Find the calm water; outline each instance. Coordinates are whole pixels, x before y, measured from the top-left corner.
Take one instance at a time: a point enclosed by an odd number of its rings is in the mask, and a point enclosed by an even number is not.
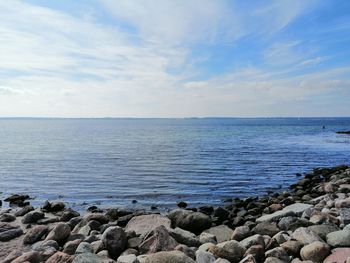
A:
[[[287,118],[265,119],[260,119],[0,119],[0,184],[1,198],[11,193],[27,193],[36,197],[34,204],[40,204],[45,200],[62,198],[76,208],[84,208],[89,205],[96,204],[104,206],[114,205],[144,206],[156,205],[160,207],[173,206],[178,200],[184,200],[194,205],[202,203],[216,204],[226,197],[241,197],[265,193],[269,189],[285,188],[297,179],[294,173],[310,171],[314,167],[350,164],[350,136],[335,134],[339,130],[350,130],[350,118],[339,118],[305,119]],[[130,204],[133,199],[139,200],[136,205]]]

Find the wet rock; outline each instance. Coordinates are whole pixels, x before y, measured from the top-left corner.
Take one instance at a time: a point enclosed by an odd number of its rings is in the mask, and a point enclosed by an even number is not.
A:
[[[201,243],[197,237],[197,236],[190,232],[177,227],[176,229],[170,230],[170,235],[178,242],[182,244],[184,244],[191,247],[197,247],[201,245]]]
[[[148,235],[145,237],[144,241],[140,244],[139,249],[140,253],[143,254],[148,254],[157,252],[162,251],[169,251],[174,250],[174,249],[178,244],[175,239],[170,236],[165,226],[161,225],[155,229]]]
[[[0,241],[3,242],[9,241],[22,235],[23,233],[22,229],[16,228],[17,229],[12,229],[1,232],[0,233]]]
[[[170,219],[173,226],[174,227],[179,227],[181,228],[189,231],[196,234],[199,234],[206,229],[210,228],[211,226],[211,218],[207,215],[204,214],[200,212],[194,212],[187,210],[179,209],[175,209],[177,210],[173,210],[167,215]]]
[[[267,235],[271,237],[280,232],[280,230],[275,222],[262,222],[258,224],[257,224],[252,230],[253,233],[263,235]]]
[[[46,226],[41,225],[37,225],[28,230],[25,236],[24,235],[23,243],[26,244],[32,244],[36,242],[41,240],[47,233],[48,231],[48,227]]]
[[[303,260],[310,260],[313,262],[318,263],[322,263],[325,258],[330,254],[330,247],[326,244],[325,243],[317,241],[305,246],[301,249],[300,254]]]
[[[43,212],[34,210],[35,211],[28,212],[27,215],[26,213],[22,219],[22,223],[26,224],[30,224],[35,223],[40,219],[42,219],[44,218],[44,214]]]
[[[170,228],[171,227],[171,223],[169,219],[165,216],[156,214],[153,214],[149,215],[134,216],[127,224],[125,231],[129,232],[134,230],[136,234],[139,235],[147,233],[162,225],[166,227],[166,228]]]
[[[238,241],[233,240],[220,243],[211,247],[210,247],[208,251],[212,253],[215,257],[219,258],[223,258],[228,260],[233,263],[237,263],[242,259],[244,254],[246,250],[244,246],[239,243]]]
[[[57,252],[49,258],[47,259],[46,263],[71,263],[73,260],[74,258],[75,257],[62,252]]]
[[[123,229],[119,227],[115,226],[113,227],[114,226],[107,228],[104,232],[101,239],[105,248],[107,249],[109,254],[112,258],[117,259],[120,255],[126,248],[127,244],[127,238],[125,233]]]
[[[337,231],[329,233],[326,237],[327,241],[328,244],[333,247],[349,247],[350,245],[350,231],[344,230],[340,230],[342,231]]]
[[[225,225],[221,225],[213,227],[212,227],[202,232],[209,233],[215,236],[218,243],[219,243],[230,240],[232,235],[234,231],[232,229]]]
[[[180,208],[185,209],[186,208],[188,204],[185,202],[183,201],[181,201],[177,203],[177,206]]]
[[[159,252],[152,254],[148,255],[144,261],[144,263],[195,263],[195,261],[190,258],[183,253],[179,251],[170,251],[168,252]]]
[[[234,240],[240,241],[250,236],[251,234],[250,228],[247,226],[240,226],[235,229],[232,234],[231,239]]]
[[[54,240],[58,242],[59,244],[62,243],[67,239],[71,232],[71,230],[68,224],[64,223],[58,223],[51,231],[47,236],[45,240]]]
[[[291,237],[295,240],[300,241],[302,244],[307,245],[316,241],[318,241],[323,242],[323,241],[316,233],[311,230],[307,228],[302,227],[297,229],[293,232],[293,233]]]

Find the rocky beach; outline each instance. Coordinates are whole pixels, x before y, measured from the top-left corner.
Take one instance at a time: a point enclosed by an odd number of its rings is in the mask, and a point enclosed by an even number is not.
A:
[[[310,262],[339,263],[350,262],[350,169],[347,165],[330,168],[318,168],[304,175],[298,174],[302,179],[290,186],[290,191],[274,193],[258,198],[235,199],[229,200],[229,205],[216,207],[208,206],[192,208],[184,202],[179,202],[177,208],[165,214],[116,208],[102,210],[97,207],[91,207],[86,213],[82,214],[67,207],[64,202],[48,201],[36,209],[30,205],[30,198],[26,195],[12,195],[1,202],[9,202],[11,208],[0,210],[0,258],[3,263],[29,262],[34,263],[44,262],[53,263],[63,262],[84,263],[114,262],[123,263],[212,263],[237,263],[264,262],[268,263],[299,262]]]

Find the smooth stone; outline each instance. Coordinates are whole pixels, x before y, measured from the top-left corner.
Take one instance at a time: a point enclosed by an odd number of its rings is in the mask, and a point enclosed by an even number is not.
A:
[[[75,252],[75,254],[92,253],[94,252],[91,244],[86,242],[81,242],[78,246]]]
[[[2,232],[0,232],[0,241],[3,242],[9,241],[18,237],[22,235],[23,234],[23,230],[21,229],[12,229]]]
[[[232,235],[234,231],[232,229],[225,225],[221,225],[213,227],[212,227],[208,229],[203,231],[203,232],[211,234],[215,236],[218,243],[219,243],[230,240]]]
[[[311,230],[307,228],[302,227],[297,229],[293,232],[293,233],[291,237],[295,240],[300,241],[302,244],[307,245],[316,241],[324,242],[316,233]]]
[[[337,248],[332,250],[331,255],[330,255],[325,259],[324,259],[323,263],[344,263],[350,256],[350,248]]]
[[[277,211],[271,214],[264,215],[260,217],[256,220],[256,222],[273,221],[275,221],[284,217],[296,215],[300,216],[305,210],[312,207],[312,205],[300,203],[296,203],[285,207],[284,209]]]
[[[103,234],[101,238],[102,241],[104,246],[108,251],[109,254],[112,258],[117,259],[120,255],[126,248],[127,244],[127,238],[125,233],[123,229],[117,226],[111,226],[106,229]]]
[[[199,237],[199,241],[203,244],[206,243],[210,243],[217,244],[217,241],[215,235],[213,235],[209,233],[202,232]]]
[[[242,259],[239,263],[257,263],[257,262],[254,257],[255,256],[249,255],[248,255]],[[217,261],[213,262],[215,263]]]
[[[258,234],[251,236],[241,241],[240,240],[240,244],[246,248],[247,250],[250,247],[254,245],[260,245],[264,247],[265,247],[265,242],[264,237]]]
[[[329,245],[325,244],[325,243],[317,241],[305,246],[301,249],[300,254],[303,260],[310,260],[316,263],[322,263],[325,258],[330,254],[330,249]]]
[[[350,245],[350,231],[344,230],[339,230],[341,231],[337,231],[329,233],[326,238],[329,245],[333,247],[349,247]]]
[[[135,231],[136,235],[140,235],[145,234],[149,232],[162,225],[168,228],[171,228],[171,223],[170,219],[165,216],[156,214],[152,214],[150,215],[146,215],[134,216],[127,224],[125,230],[126,232]]]
[[[186,246],[193,247],[197,247],[201,245],[201,243],[197,236],[189,231],[176,227],[175,229],[171,229],[170,232],[170,234],[178,243],[188,245]]]
[[[111,263],[116,262],[112,260],[105,257],[102,257],[98,255],[91,253],[83,253],[85,254],[80,254],[76,256],[72,262],[73,263]]]
[[[31,211],[27,213],[26,213],[22,219],[22,223],[25,224],[30,224],[35,223],[39,220],[44,218],[44,216],[45,216],[43,212],[34,210],[35,211]]]
[[[212,253],[204,251],[198,250],[196,253],[196,263],[214,263],[216,259]]]
[[[42,262],[42,258],[39,252],[35,251],[31,251],[23,254],[19,257],[12,261],[11,263],[26,263],[24,262],[37,263]]]
[[[295,257],[299,256],[300,251],[303,246],[303,245],[300,241],[290,240],[280,245],[288,254]]]
[[[77,248],[82,241],[81,239],[77,239],[75,240],[74,240],[66,242],[63,248],[63,252],[67,254],[72,255],[74,254]]]
[[[16,220],[16,216],[13,215],[9,213],[4,213],[0,215],[0,222],[12,222]]]
[[[267,235],[271,237],[275,235],[280,232],[280,230],[275,222],[260,222],[262,223],[258,223],[252,230],[252,231],[254,234]]]
[[[23,244],[32,244],[36,242],[41,240],[47,233],[48,231],[48,227],[46,226],[41,225],[37,225],[28,230],[24,237],[23,242]]]
[[[197,258],[196,257],[196,255],[194,249],[191,248],[183,244],[181,244],[177,245],[174,249],[175,250],[181,251],[182,252],[193,259]]]
[[[341,230],[338,227],[334,225],[324,224],[320,224],[322,225],[315,225],[307,227],[307,229],[311,230],[321,237],[324,240],[326,240],[326,236],[330,233]]]
[[[61,252],[58,251],[46,260],[46,263],[71,263],[73,261],[74,257],[74,256],[69,255],[65,253]]]
[[[289,256],[287,252],[281,247],[276,247],[276,248],[269,250],[265,252],[265,257],[267,258],[272,257],[277,258],[284,261],[289,261]]]
[[[210,217],[210,216],[200,212],[195,212],[187,210],[180,209],[176,209],[171,211],[168,215],[171,221],[172,226],[175,227],[179,227],[185,230],[187,230],[193,233],[198,234],[211,227],[212,221]]]
[[[250,236],[251,235],[251,231],[249,227],[247,226],[242,226],[235,228],[235,229],[232,234],[231,239],[234,240],[240,241]]]
[[[58,242],[56,243],[61,243],[65,241],[69,236],[71,232],[70,226],[68,224],[64,223],[59,223],[50,231],[45,240],[54,240]]]
[[[128,255],[126,255],[118,257],[117,262],[118,263],[139,263],[139,262],[136,255],[132,254]]]
[[[215,257],[219,258],[223,258],[228,260],[233,263],[238,263],[243,257],[246,251],[246,248],[241,244],[237,241],[233,240],[229,241],[228,241],[220,243],[211,247],[210,247],[208,251],[212,253]]]

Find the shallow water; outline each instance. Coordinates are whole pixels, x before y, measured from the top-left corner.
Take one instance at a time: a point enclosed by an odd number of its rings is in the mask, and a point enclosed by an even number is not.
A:
[[[33,204],[40,204],[47,199],[53,200],[62,198],[73,206],[81,209],[93,204],[105,206],[124,205],[139,207],[148,207],[153,204],[162,207],[170,207],[175,205],[177,201],[184,200],[193,205],[202,204],[216,204],[226,197],[240,197],[263,194],[270,189],[287,188],[289,184],[297,180],[295,173],[309,171],[314,167],[350,164],[350,136],[334,133],[339,130],[350,130],[350,118],[270,118],[250,119],[207,118],[203,119],[0,119],[0,184],[1,198],[11,193],[26,193],[36,197]],[[136,205],[130,204],[133,199],[138,201]]]

